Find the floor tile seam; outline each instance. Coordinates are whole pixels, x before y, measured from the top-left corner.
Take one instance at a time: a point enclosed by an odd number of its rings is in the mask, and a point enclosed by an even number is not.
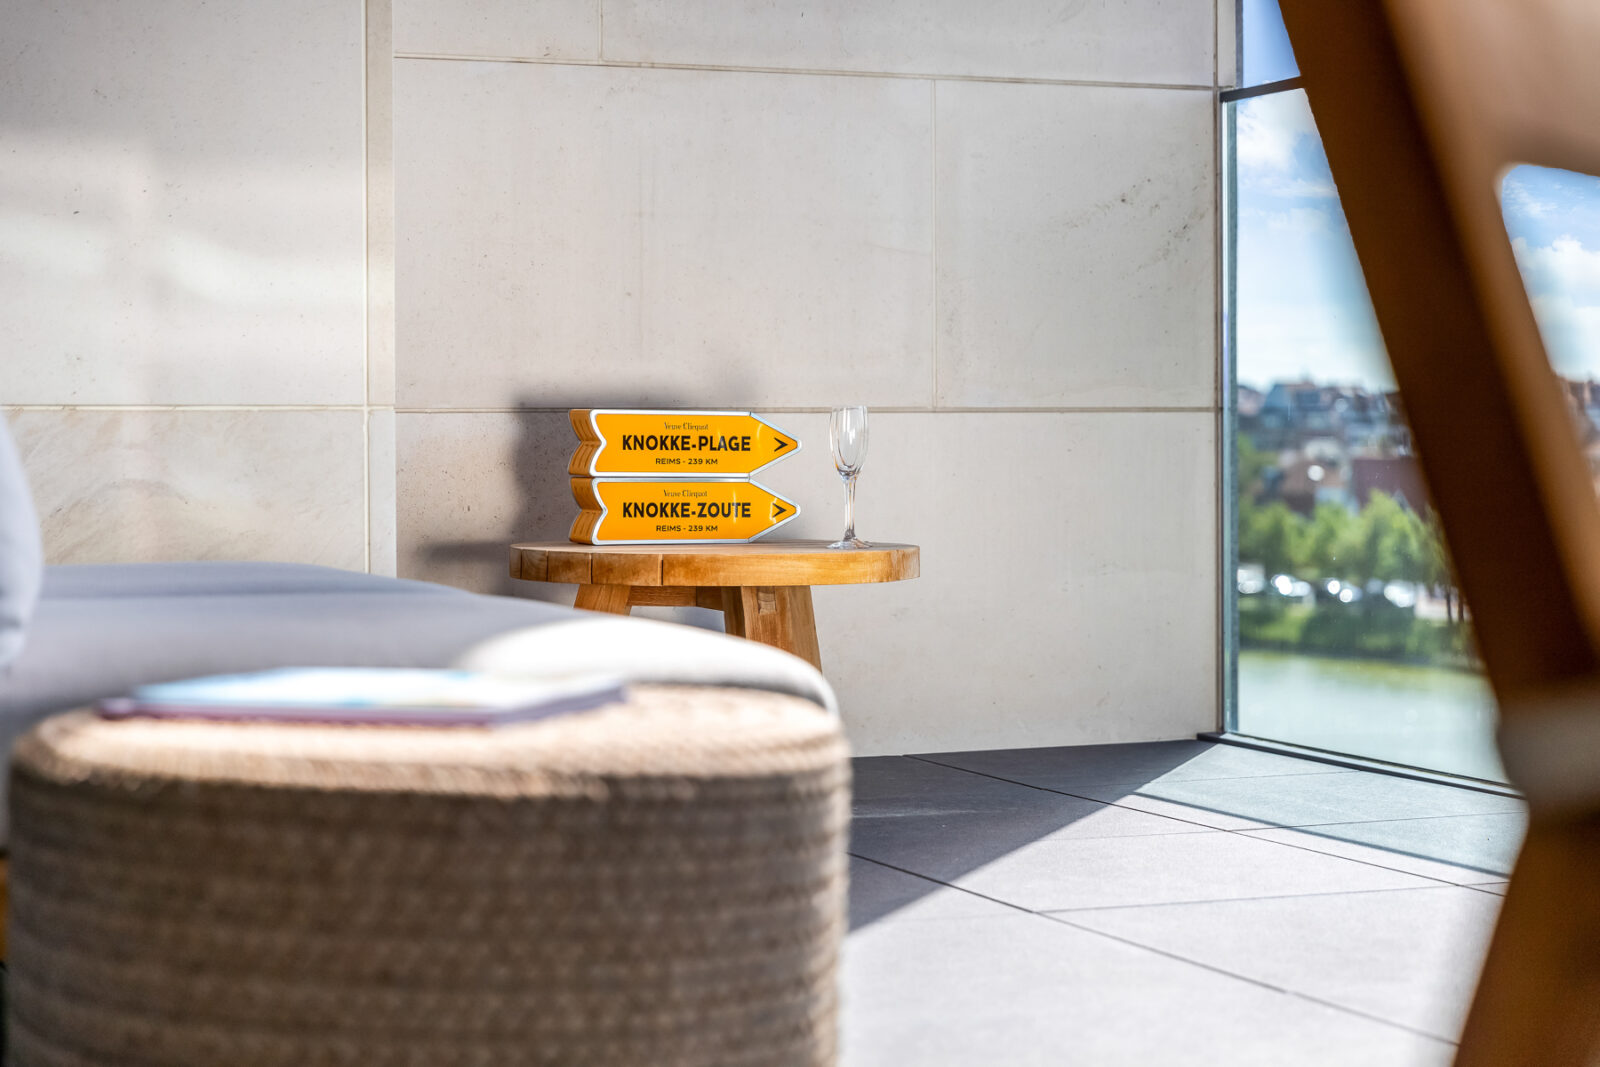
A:
[[[1187,823],[1196,826],[1195,830],[1164,833],[1138,833],[1107,835],[1053,837],[1046,835],[1035,838],[995,857],[995,861],[1027,847],[1056,845],[1065,846],[1079,842],[1127,840],[1168,837],[1190,837],[1205,833],[1229,833],[1270,844],[1278,844],[1330,859],[1340,860],[1448,886],[1467,887],[1508,881],[1510,872],[1475,867],[1412,853],[1397,853],[1421,861],[1488,876],[1484,882],[1456,881],[1435,875],[1423,874],[1406,868],[1394,867],[1337,853],[1257,836],[1261,830],[1227,830]],[[878,863],[886,862],[863,854],[851,853]]]
[[[1158,818],[1168,819],[1174,822],[1200,828],[1189,833],[1213,831],[1245,836],[1264,830],[1288,829],[1292,830],[1327,825],[1360,825],[1364,822],[1399,822],[1438,818],[1464,817],[1460,814],[1448,816],[1424,816],[1367,820],[1345,820],[1341,822],[1320,824],[1275,824],[1241,828],[1220,827],[1164,813],[1152,812],[1136,806],[1034,785],[988,773],[955,766],[917,755],[910,755],[902,757],[1042,792],[1070,797],[1108,806],[1113,806]],[[1333,854],[1319,850],[1262,837],[1251,838],[1264,843],[1282,845],[1319,855],[1419,878],[1445,885],[1458,885],[1462,884],[1372,862]],[[1187,836],[1185,834],[1144,834],[1118,835],[1100,838],[1066,838],[1062,840],[1115,840],[1125,837]],[[1182,806],[1182,802],[1137,793],[1128,795]],[[1218,810],[1200,808],[1199,810],[1236,818],[1245,818]],[[1470,814],[1511,814],[1506,812],[1469,813]],[[1256,777],[1298,777],[1298,775],[1281,775]],[[1435,862],[1444,862],[1421,856],[1415,858]],[[1499,872],[1480,870],[1480,873],[1494,874]],[[1371,773],[1357,771],[1335,773]],[[1469,871],[1479,869],[1466,867]],[[1213,781],[1231,779],[1209,779]]]
[[[1278,845],[1330,858],[1450,885],[1462,885],[1466,884],[1379,863],[1369,859],[1362,859],[1330,852],[1300,844],[1258,836],[1263,830],[1294,829],[1289,827],[1261,827],[1244,829],[1232,829],[1225,832],[1264,843]],[[1431,857],[1384,849],[1379,846],[1367,845],[1357,842],[1345,843],[1392,853],[1425,862],[1456,867],[1463,870],[1492,875],[1500,872],[1475,867],[1465,864],[1455,864]]]
[[[1093,934],[1135,949],[1141,949],[1170,960],[1238,981],[1288,997],[1306,1001],[1315,1005],[1382,1025],[1447,1045],[1454,1045],[1454,1041],[1405,1024],[1355,1008],[1318,997],[1297,989],[1246,974],[1242,974],[1220,966],[1163,949],[1138,941],[1089,926],[1083,926],[1060,917],[1056,912],[1037,912],[1047,919],[1087,934]]]
[[[1172,819],[1177,824],[1194,829],[1151,831],[1143,831],[1128,833],[1099,833],[1056,837],[1052,834],[1043,834],[1019,845],[1011,851],[1037,844],[1056,844],[1074,841],[1091,841],[1114,840],[1156,837],[1186,837],[1198,834],[1228,832],[1201,824]],[[1159,818],[1167,818],[1137,809],[1120,808]],[[899,818],[923,818],[932,816],[903,816]],[[1068,823],[1064,826],[1071,826],[1075,823]]]
[[[914,759],[934,765],[964,772],[980,777],[1015,785],[1041,792],[1083,800],[1105,806],[1113,806],[1161,818],[1166,818],[1178,823],[1200,827],[1205,830],[1216,830],[1221,829],[1205,823],[1164,814],[1146,811],[1142,809],[1093,797],[1035,785],[995,775],[944,764],[918,756],[913,755],[901,758]],[[1129,835],[1132,836],[1167,836],[1157,834]]]
[[[1337,838],[1325,838],[1326,841],[1340,841],[1360,848],[1369,849],[1475,874],[1487,875],[1489,881],[1503,881],[1509,879],[1510,872],[1492,868],[1481,867],[1468,863],[1453,861],[1419,853]],[[1407,869],[1389,866],[1369,860],[1364,860],[1325,849],[1259,836],[1263,829],[1242,829],[1229,832],[1274,844],[1281,844],[1333,858],[1371,865],[1383,869],[1447,882],[1451,884],[1463,885],[1475,883],[1458,882],[1429,875],[1422,875]]]
[[[1329,1009],[1446,1044],[1455,1043],[1432,1034],[1342,1005],[1322,1000],[1311,995],[1188,957],[1065,919],[1061,915],[1074,912],[1052,912],[1033,909],[963,887],[917,872],[851,852],[850,856],[999,905],[1022,915],[1032,916],[1208,972],[1284,995],[1307,1001]],[[943,921],[987,918],[983,916],[952,917]],[[1444,887],[1410,887],[1418,889],[1431,889]],[[1380,890],[1354,892],[1376,892]]]
[[[1309,1002],[1325,1008],[1438,1042],[1454,1046],[1456,1042],[1402,1023],[1341,1004],[1323,999],[1299,990],[1278,984],[1141,942],[1069,921],[1060,917],[1059,913],[1039,912],[1041,916],[1076,930],[1106,938],[1120,944],[1150,952],[1161,957],[1280,994]]]
[[[1283,778],[1292,777],[1324,777],[1329,776],[1371,774],[1376,773],[1353,768],[1334,767],[1327,770],[1307,771],[1292,771],[1268,774],[1228,775],[1200,778],[1187,778],[1175,780],[1174,784],[1183,784],[1205,782]],[[954,764],[942,762],[921,754],[908,754],[901,757],[916,760],[938,766],[1047,791],[1061,792],[1051,787],[1040,786]]]
[[[1278,824],[1260,827],[1256,829],[1283,829],[1308,830],[1322,827],[1351,825],[1356,826],[1377,823],[1419,822],[1446,819],[1473,818],[1525,814],[1525,809],[1513,809],[1504,811],[1475,812],[1433,815],[1391,817],[1376,819],[1348,819],[1331,822],[1317,823]],[[1164,799],[1166,798],[1147,797],[1147,799]]]
[[[1388,823],[1474,816],[1516,814],[1512,811],[1492,812],[1469,812],[1430,816],[1391,816],[1373,819],[1344,819],[1329,823],[1274,823],[1258,818],[1223,809],[1152,794],[1135,792],[1124,795],[1130,797],[1188,808],[1211,815],[1260,824],[1245,828],[1228,828],[1235,832],[1243,829],[1256,830],[1279,829],[1296,830],[1329,825],[1360,825],[1364,823]],[[1103,803],[1114,803],[1118,802],[1099,801]]]
[[[1441,883],[1432,885],[1380,887],[1342,890],[1317,890],[1300,893],[1285,893],[1254,896],[1229,897],[1073,908],[1040,908],[1039,913],[1044,915],[1096,913],[1101,912],[1122,912],[1153,908],[1175,908],[1268,901],[1310,899],[1346,896],[1362,896],[1387,893],[1403,893],[1436,892],[1449,889],[1467,889],[1473,887],[1452,883]]]
[[[864,860],[1000,905],[1023,915],[1032,916],[1106,939],[1203,970],[1283,994],[1291,994],[1292,991],[1200,961],[1192,960],[1158,948],[1062,919],[1059,914],[1031,908],[995,897],[904,868],[852,853],[848,854],[856,858]]]
[[[851,851],[847,851],[848,856],[926,881],[942,887],[954,890],[975,898],[985,900],[1025,915],[1031,915],[1048,918],[1035,910],[961,886],[954,884],[932,876]]]

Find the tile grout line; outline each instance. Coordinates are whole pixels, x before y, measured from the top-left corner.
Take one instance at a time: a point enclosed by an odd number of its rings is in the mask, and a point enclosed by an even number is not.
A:
[[[1348,820],[1320,823],[1269,825],[1238,832],[1256,832],[1269,829],[1308,830],[1323,827],[1351,825],[1363,825],[1371,823],[1412,822],[1457,818],[1500,816],[1522,814],[1522,812],[1509,810],[1494,812],[1472,812],[1452,814],[1409,816],[1394,818],[1363,820]]]
[[[1064,919],[1055,913],[1032,909],[853,852],[849,856],[868,862],[1031,916],[1091,935],[1100,937],[1189,966],[1284,995],[1307,1001],[1314,1004],[1446,1044],[1455,1044],[1448,1040],[1405,1025],[1249,976],[1237,973],[1218,966]],[[1240,898],[1245,899],[1273,899],[1269,898]]]
[[[0,407],[8,411],[50,412],[181,412],[361,412],[367,409],[365,404],[287,404],[265,405],[221,404],[5,404]]]
[[[561,67],[599,67],[629,70],[661,70],[861,78],[896,80],[918,80],[1119,89],[1216,93],[1215,85],[1055,78],[1039,78],[917,72],[902,72],[751,65],[643,61],[610,59],[592,60],[579,57],[528,57],[524,56],[411,52],[396,50],[393,57],[398,60],[453,62],[499,63]]]
[[[175,404],[102,403],[0,403],[4,410],[27,411],[358,411],[368,405],[358,403],[316,404],[312,403],[248,404],[183,403]],[[1194,406],[1070,406],[1048,407],[919,407],[874,406],[874,412],[882,414],[1108,414],[1214,414],[1213,408]],[[454,407],[395,406],[395,413],[414,414],[566,414],[570,407],[520,407],[516,406]],[[786,407],[747,405],[747,409],[761,413],[788,414],[827,414],[831,409],[827,407]]]
[[[939,260],[938,141],[938,81],[930,81],[930,217],[932,244],[930,263],[932,275],[930,290],[931,328],[930,338],[932,345],[930,408],[938,410],[940,401],[939,378],[940,339],[938,310]]]
[[[1393,893],[1436,892],[1448,889],[1468,889],[1472,887],[1453,883],[1442,883],[1433,885],[1385,887],[1343,890],[1325,890],[1300,893],[1284,893],[1255,896],[1210,898],[1195,900],[1160,901],[1151,903],[1065,908],[1040,908],[1036,913],[1047,916],[1108,912],[1121,912],[1157,908],[1197,907],[1218,904],[1246,904],[1259,901],[1294,900]]]
[[[1219,966],[1103,931],[1080,925],[1047,913],[1036,913],[1047,919],[1085,933],[1094,934],[1128,946],[1145,950],[1166,958],[1267,989],[1274,992],[1408,1033],[1452,1047],[1458,1043],[1408,1025],[1300,991],[1228,970]]]
[[[1299,827],[1264,827],[1250,830],[1231,830],[1226,832],[1331,858],[1357,863],[1376,868],[1463,888],[1469,885],[1382,864],[1371,860],[1364,860],[1312,847],[1307,844],[1300,844],[1255,836],[1263,830],[1285,830],[1298,831]],[[1398,855],[1407,856],[1418,860],[1485,874],[1496,875],[1501,872],[1399,851]],[[1363,847],[1388,852],[1394,851],[1356,842],[1345,842]],[[1360,825],[1356,824],[1321,824],[1326,825]]]
[[[903,757],[971,774],[1028,788],[1083,800],[1095,803],[1171,820],[1188,825],[1200,826],[1205,830],[1232,834],[1236,836],[1246,836],[1266,844],[1279,845],[1373,868],[1423,879],[1445,886],[1457,886],[1466,887],[1462,884],[1388,866],[1367,860],[1333,854],[1295,844],[1253,836],[1263,830],[1299,830],[1299,826],[1270,825],[1240,829],[1217,827],[1172,815],[1152,812],[1111,801],[1107,801],[1013,780],[994,775],[945,764],[921,756],[912,755]],[[1342,823],[1312,824],[1307,825],[1359,825],[1363,822],[1378,822],[1411,821],[1386,819],[1387,820],[1371,820],[1349,821]],[[1319,776],[1318,771],[1307,775],[1288,775],[1242,776],[1238,777],[1312,777]],[[1218,779],[1200,779],[1194,781],[1231,781],[1239,778],[1220,778]],[[1145,837],[1160,836],[1181,836],[1177,835],[1145,834],[1141,835],[1120,835]],[[1421,819],[1455,817],[1459,816],[1425,816]],[[1147,797],[1145,799],[1164,800],[1158,797]],[[1443,861],[1433,861],[1448,865],[1457,866]],[[1481,873],[1498,873],[1483,870]],[[1467,866],[1467,870],[1478,870]],[[1175,804],[1180,802],[1174,801],[1167,801]],[[1221,812],[1217,814],[1229,814]],[[1422,859],[1427,857],[1416,857]]]
[[[943,406],[933,407],[874,405],[872,411],[879,414],[1191,414],[1215,415],[1215,409],[1207,406],[1064,406],[961,407]],[[396,407],[397,412],[411,414],[567,414],[569,407],[492,406],[478,407],[434,407]],[[816,406],[779,406],[748,404],[745,408],[759,413],[788,414],[827,414],[831,408]]]
[[[370,574],[372,570],[372,480],[371,413],[372,389],[371,360],[372,292],[371,202],[373,181],[371,155],[371,75],[372,57],[371,28],[371,0],[362,2],[362,140],[363,180],[362,190],[363,306],[362,382],[363,532],[363,569]]]

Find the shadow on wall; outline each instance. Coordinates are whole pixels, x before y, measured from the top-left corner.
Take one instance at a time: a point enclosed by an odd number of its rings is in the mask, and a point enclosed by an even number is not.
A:
[[[508,546],[516,541],[565,541],[577,512],[566,469],[577,442],[567,412],[574,407],[694,408],[707,406],[703,400],[678,391],[644,394],[609,386],[584,395],[518,396],[515,410],[494,416],[476,416],[484,430],[447,443],[435,442],[427,481],[442,494],[439,500],[416,503],[417,510],[429,516],[411,558],[420,572],[411,575],[482,592],[571,604],[575,587],[523,581],[509,577]],[[700,609],[641,609],[639,613],[721,630],[721,614]],[[720,395],[750,395],[754,389],[746,373],[732,372],[719,376],[715,391]],[[496,443],[495,418],[512,424],[508,444]],[[496,483],[485,483],[481,469],[486,463],[498,467],[504,476]],[[495,484],[493,493],[476,487]]]

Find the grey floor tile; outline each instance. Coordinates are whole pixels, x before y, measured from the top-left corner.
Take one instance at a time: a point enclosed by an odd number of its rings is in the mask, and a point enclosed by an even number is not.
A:
[[[1075,792],[1089,785],[1100,791],[1112,788],[1132,791],[1155,781],[1188,781],[1243,777],[1335,773],[1344,770],[1337,766],[1234,746],[1187,739],[1163,742],[928,754],[924,759],[1066,792]]]
[[[1451,885],[1433,888],[1076,912],[1063,916],[1070,923],[1106,933],[1452,1041],[1459,1033],[1500,903],[1494,896]]]
[[[1526,829],[1526,816],[1519,812],[1320,825],[1296,829],[1282,828],[1246,831],[1253,836],[1333,855],[1388,866],[1411,873],[1461,884],[1502,882],[1510,872]]]
[[[1113,791],[1094,793],[1093,798],[1173,816],[1186,808],[1189,817],[1228,829],[1274,826],[1302,826],[1367,821],[1385,821],[1455,815],[1523,812],[1525,805],[1516,798],[1370,772],[1345,772],[1329,774],[1157,782],[1120,796]]]
[[[1231,833],[1210,832],[1139,837],[1046,840],[1020,848],[970,872],[933,865],[911,868],[918,872],[1033,911],[1094,908],[1426,886],[1438,883],[1411,875]]]
[[[1452,1049],[1446,1043],[1035,916],[919,922],[879,922],[854,932],[847,941],[842,974],[843,1067],[990,1067],[1079,1067],[1227,1065],[1409,1067],[1448,1063]]]
[[[937,871],[946,876],[979,868],[1004,856],[1043,841],[1212,832],[1205,826],[1121,807],[1041,793],[1039,800],[1029,799],[1003,811],[965,810],[957,806],[923,814],[889,813],[870,809],[857,811],[851,830],[851,849],[859,855],[921,873]]]
[[[908,758],[856,760],[856,790],[851,850],[868,858],[919,872],[936,869],[947,874],[974,869],[1040,840],[1202,832],[1208,828],[1197,824],[1019,785]]]
[[[1010,916],[1019,914],[1013,909],[967,892],[914,876],[872,861],[851,857],[849,865],[849,893],[850,927],[854,930],[874,922],[891,919],[896,922],[941,919]]]
[[[984,776],[905,756],[880,756],[853,758],[853,798],[857,804],[902,801],[919,804],[937,803],[949,792],[1004,795],[1019,787]]]

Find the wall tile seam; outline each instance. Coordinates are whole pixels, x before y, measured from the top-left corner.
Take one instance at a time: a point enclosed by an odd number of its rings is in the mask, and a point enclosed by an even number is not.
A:
[[[930,117],[929,138],[931,151],[929,160],[930,184],[929,218],[932,253],[928,258],[928,268],[931,278],[929,293],[932,347],[930,407],[936,409],[940,407],[939,371],[942,351],[939,312],[940,277],[939,268],[939,248],[940,244],[938,176],[940,161],[938,138],[938,80],[930,80]]]
[[[929,415],[954,414],[1197,414],[1216,416],[1220,410],[1217,406],[1094,406],[932,407],[868,406],[874,414],[906,414]],[[392,411],[396,414],[454,415],[467,414],[567,414],[572,407],[416,407],[396,406]],[[781,407],[762,405],[749,405],[743,408],[709,405],[703,410],[748,410],[765,414],[828,414],[832,409],[828,407]],[[666,410],[681,410],[677,407]]]
[[[362,534],[363,570],[370,574],[372,569],[372,487],[371,410],[372,388],[371,359],[373,307],[372,271],[373,267],[372,246],[372,107],[371,79],[373,64],[371,0],[364,0],[361,6],[362,38],[362,93],[361,124],[363,181],[362,186],[363,313],[362,322]]]
[[[144,405],[136,404],[24,404],[0,404],[0,410],[11,412],[202,413],[327,413],[458,414],[564,414],[573,409],[569,407],[426,407],[375,405],[240,405],[194,404]],[[884,414],[1161,414],[1165,413],[1218,414],[1222,410],[1217,406],[1187,405],[1148,406],[1126,405],[1100,406],[951,406],[931,407],[871,406],[872,412]],[[783,407],[764,405],[747,405],[741,408],[724,405],[710,405],[705,410],[743,410],[779,414],[828,414],[830,407]]]
[[[1213,84],[1123,81],[941,73],[860,71],[840,69],[629,61],[411,52],[396,52],[393,58],[400,60],[520,64],[543,66],[593,67],[633,70],[665,70],[809,76],[990,83],[995,84],[1029,84],[1073,87],[1141,89],[1213,92],[1218,88]]]
[[[346,404],[336,405],[295,405],[167,404],[8,404],[0,404],[0,410],[20,412],[107,412],[150,413],[183,412],[251,413],[338,412],[347,413],[392,412],[397,409],[384,405]]]

